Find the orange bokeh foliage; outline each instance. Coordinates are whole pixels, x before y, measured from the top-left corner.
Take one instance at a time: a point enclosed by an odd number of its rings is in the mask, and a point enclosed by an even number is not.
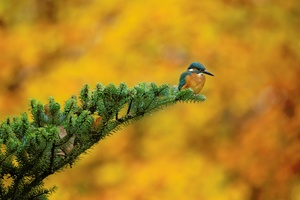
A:
[[[94,87],[97,82],[104,84],[126,82],[130,87],[140,82],[153,82],[177,85],[180,73],[193,61],[201,61],[216,77],[207,77],[207,81],[202,93],[208,98],[203,104],[180,104],[149,116],[102,141],[70,169],[50,177],[46,185],[56,185],[60,188],[49,199],[171,199],[242,200],[284,199],[296,200],[300,198],[299,176],[300,172],[300,109],[299,105],[300,97],[300,60],[299,23],[300,5],[297,0],[280,0],[276,1],[242,0],[193,1],[177,0],[156,1],[144,0],[131,1],[117,0],[104,1],[96,0],[71,0],[15,1],[3,0],[0,5],[0,119],[28,110],[28,98],[35,98],[46,102],[48,97],[52,96],[61,104],[79,91],[83,84],[87,83]]]

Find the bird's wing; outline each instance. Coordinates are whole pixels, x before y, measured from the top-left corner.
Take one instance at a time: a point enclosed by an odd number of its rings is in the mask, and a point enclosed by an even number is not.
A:
[[[192,73],[189,71],[185,71],[187,72],[182,73],[180,77],[178,88],[180,90],[186,83],[186,77],[191,75]]]

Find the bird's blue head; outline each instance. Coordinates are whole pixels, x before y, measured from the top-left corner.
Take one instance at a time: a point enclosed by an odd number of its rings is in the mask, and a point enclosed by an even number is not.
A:
[[[193,64],[192,62],[188,68],[188,71],[193,71],[197,73],[204,73],[209,75],[214,76],[213,74],[207,71],[203,64],[202,64],[198,62],[193,62]]]

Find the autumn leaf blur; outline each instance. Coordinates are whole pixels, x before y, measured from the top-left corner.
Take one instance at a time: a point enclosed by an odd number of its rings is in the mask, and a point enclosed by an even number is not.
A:
[[[300,64],[300,30],[300,2],[296,0],[227,0],[205,1],[167,0],[163,1],[139,0],[135,1],[113,0],[106,1],[94,0],[27,0],[19,1],[1,0],[0,8],[0,116],[3,121],[7,116],[16,115],[28,110],[29,97],[45,101],[51,95],[62,105],[72,94],[77,94],[85,82],[94,87],[97,82],[104,84],[125,82],[131,87],[140,82],[151,82],[177,85],[180,74],[194,61],[202,62],[216,77],[208,77],[202,92],[208,99],[202,104],[179,104],[147,117],[102,141],[69,170],[51,176],[46,185],[56,185],[60,188],[51,196],[50,200],[63,199],[116,199],[120,200],[149,199],[262,200],[300,200],[300,194]]]

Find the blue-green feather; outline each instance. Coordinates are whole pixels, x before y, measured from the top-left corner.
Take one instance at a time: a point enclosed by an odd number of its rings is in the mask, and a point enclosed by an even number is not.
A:
[[[195,62],[191,63],[191,65],[187,68],[189,69],[193,69],[194,68],[200,71],[202,71],[206,70],[206,69],[203,64],[202,64],[198,62]]]
[[[193,74],[189,71],[185,71],[187,72],[182,73],[180,77],[178,89],[180,90],[185,84],[186,82],[186,77],[191,75]]]

